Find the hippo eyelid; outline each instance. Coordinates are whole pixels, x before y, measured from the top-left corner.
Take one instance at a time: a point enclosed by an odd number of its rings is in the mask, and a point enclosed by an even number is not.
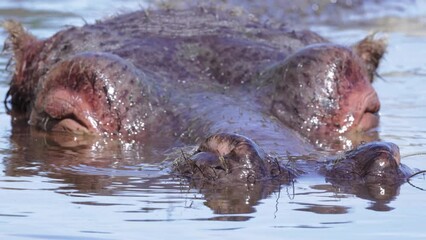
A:
[[[214,167],[213,168],[213,169],[218,170],[226,171],[226,169],[219,165],[218,165]]]

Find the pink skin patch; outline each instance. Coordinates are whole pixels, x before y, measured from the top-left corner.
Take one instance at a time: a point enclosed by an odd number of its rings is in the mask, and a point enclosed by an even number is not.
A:
[[[367,91],[361,96],[358,94],[352,94],[348,99],[349,102],[359,102],[359,105],[354,105],[352,110],[346,115],[343,121],[342,127],[339,129],[339,133],[364,132],[374,128],[379,125],[379,117],[378,112],[380,108],[380,103],[377,95],[375,91],[370,87],[369,91]]]
[[[79,134],[91,134],[99,132],[98,123],[93,119],[97,119],[93,114],[92,107],[77,93],[63,89],[59,89],[49,92],[48,95],[37,99],[35,106],[39,107],[38,111],[34,109],[31,114],[29,123],[40,127],[45,130],[64,132],[71,132]]]

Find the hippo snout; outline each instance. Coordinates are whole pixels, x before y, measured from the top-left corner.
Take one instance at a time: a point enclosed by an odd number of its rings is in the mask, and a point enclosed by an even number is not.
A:
[[[273,159],[264,153],[253,141],[246,137],[240,135],[220,133],[210,136],[200,145],[195,153],[189,157],[184,157],[176,161],[175,170],[180,174],[192,180],[198,180],[210,182],[223,182],[232,183],[236,182],[249,183],[254,183],[261,180],[277,178],[288,180],[294,177],[289,170],[286,169]]]
[[[401,169],[400,160],[400,155],[398,146],[389,142],[369,142],[371,143],[364,144],[352,150],[347,152],[341,157],[330,162],[327,168],[327,177],[333,179],[361,181],[367,183],[395,183],[399,181],[403,181],[406,176]]]

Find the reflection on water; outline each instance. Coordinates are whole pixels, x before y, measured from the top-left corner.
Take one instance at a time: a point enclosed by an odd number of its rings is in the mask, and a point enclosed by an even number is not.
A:
[[[62,136],[52,136],[30,129],[26,123],[12,118],[1,103],[0,115],[0,239],[90,239],[191,238],[216,238],[221,235],[249,239],[260,236],[270,239],[286,237],[293,239],[317,238],[317,235],[349,238],[384,237],[393,239],[424,238],[426,234],[419,224],[425,216],[422,210],[425,206],[424,193],[426,180],[424,174],[416,175],[409,183],[401,186],[357,185],[341,182],[327,182],[323,177],[312,174],[307,174],[288,184],[269,182],[252,185],[205,186],[195,186],[170,174],[170,161],[164,161],[164,154],[153,146],[122,145],[113,141]],[[352,24],[342,26],[341,22],[325,20],[311,27],[325,35],[343,43],[358,39],[375,29],[382,29],[389,32],[389,53],[380,70],[380,75],[386,80],[378,80],[375,84],[382,101],[380,138],[400,145],[404,163],[413,168],[426,169],[425,153],[426,131],[424,127],[426,94],[424,53],[418,50],[423,48],[424,16],[409,8],[406,12],[393,10],[382,12],[393,16],[377,17],[369,15],[368,21],[355,14]],[[70,3],[37,0],[11,1],[0,2],[0,18],[14,17],[22,20],[38,37],[46,37],[68,24],[79,25],[116,13],[114,9],[139,8],[141,1],[102,1],[102,5],[81,0]],[[0,95],[5,96],[7,90],[8,74],[4,71],[0,71]],[[8,59],[3,56],[0,60],[2,70],[7,63]],[[392,21],[398,22],[398,28],[392,28]],[[176,153],[170,152],[168,158],[174,158]],[[2,31],[1,41],[6,37]]]

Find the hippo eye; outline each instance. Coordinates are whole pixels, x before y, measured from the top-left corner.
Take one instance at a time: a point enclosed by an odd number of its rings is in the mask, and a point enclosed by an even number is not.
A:
[[[223,166],[217,165],[219,166],[215,166],[214,169],[217,170],[225,171],[227,170],[222,167]]]

